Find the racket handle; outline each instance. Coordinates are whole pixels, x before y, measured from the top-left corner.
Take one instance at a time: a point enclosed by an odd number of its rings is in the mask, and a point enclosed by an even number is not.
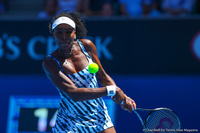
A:
[[[119,104],[123,105],[124,103],[124,101],[123,101]],[[134,106],[132,110],[133,111],[138,110],[136,109],[138,108],[134,109]]]
[[[141,110],[138,108],[134,109],[134,106],[132,110],[132,111]]]

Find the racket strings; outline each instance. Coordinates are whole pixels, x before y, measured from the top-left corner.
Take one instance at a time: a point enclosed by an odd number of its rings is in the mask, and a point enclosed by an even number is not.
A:
[[[145,127],[149,129],[167,129],[165,128],[170,129],[180,129],[180,123],[179,119],[172,111],[166,110],[158,110],[153,112],[148,115],[145,121]]]

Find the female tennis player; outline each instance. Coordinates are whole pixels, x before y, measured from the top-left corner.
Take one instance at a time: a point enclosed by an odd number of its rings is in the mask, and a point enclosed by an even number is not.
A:
[[[97,51],[95,46],[91,40],[81,38],[86,37],[87,31],[85,27],[82,19],[79,14],[80,13],[74,12],[62,11],[61,13],[54,17],[49,26],[53,38],[58,46],[56,50],[45,58],[42,65],[45,72],[47,76],[58,90],[61,98],[60,106],[58,112],[55,126],[52,129],[52,133],[116,133],[116,132],[110,118],[106,107],[102,97],[107,96],[111,96],[114,102],[119,104],[123,103],[122,108],[131,112],[133,108],[137,108],[135,102],[130,98],[126,96],[120,88],[116,86],[115,82],[113,80],[104,70],[97,55]],[[90,73],[88,70],[88,65],[94,62],[99,65],[99,71],[95,74]],[[102,87],[98,87],[97,80],[101,83]]]

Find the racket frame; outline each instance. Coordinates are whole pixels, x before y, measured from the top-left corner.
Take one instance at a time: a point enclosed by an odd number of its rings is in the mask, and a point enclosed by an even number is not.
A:
[[[137,108],[136,111],[133,107],[133,112],[135,112],[135,113],[138,117],[143,127],[144,131],[144,133],[146,133],[146,129],[145,131],[146,127],[145,124],[146,126],[146,121],[150,115],[151,114],[155,111],[162,110],[167,110],[172,112],[177,118],[180,128],[181,128],[181,124],[179,116],[172,110],[168,108],[160,107],[161,108],[149,109]],[[144,121],[143,120],[142,118],[137,111],[137,110],[144,111],[149,111],[149,113],[146,117]]]

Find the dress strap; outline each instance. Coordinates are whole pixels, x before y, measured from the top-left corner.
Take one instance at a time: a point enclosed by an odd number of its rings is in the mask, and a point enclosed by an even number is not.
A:
[[[59,66],[61,71],[64,73],[64,72],[60,63],[56,58],[51,55],[46,56],[49,57],[51,57],[53,59],[57,62]]]
[[[93,63],[92,58],[91,57],[85,49],[81,41],[79,40],[77,40],[80,47],[85,55],[89,62],[89,64]]]

